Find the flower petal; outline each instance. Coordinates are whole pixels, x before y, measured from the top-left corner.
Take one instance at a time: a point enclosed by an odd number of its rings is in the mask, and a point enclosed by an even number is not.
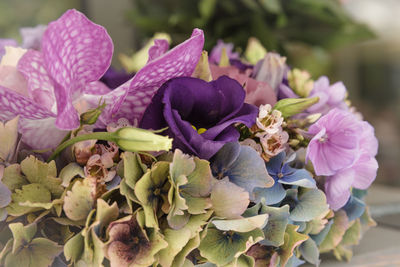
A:
[[[378,167],[378,163],[375,158],[370,156],[366,154],[365,154],[360,157],[360,158],[355,164],[352,168],[356,173],[357,174],[353,183],[353,186],[358,189],[362,189],[364,190],[368,188],[376,178]]]
[[[17,66],[18,70],[24,75],[28,82],[28,90],[29,94],[34,101],[39,104],[45,107],[49,110],[56,112],[56,106],[54,105],[56,101],[53,82],[45,68],[45,63],[43,60],[42,53],[34,50],[28,50],[22,57],[19,61]]]
[[[33,120],[21,118],[19,125],[19,131],[22,135],[22,141],[33,149],[37,149],[39,150],[55,148],[60,143],[67,133],[67,131],[59,130],[55,125],[56,117],[48,117],[50,118],[38,119]]]
[[[80,94],[84,87],[87,83],[99,80],[106,71],[110,65],[113,51],[113,46],[111,38],[103,27],[93,23],[81,13],[75,10],[69,10],[62,15],[59,19],[49,24],[47,29],[43,36],[42,45],[43,58],[49,74],[59,86],[55,86],[55,94],[57,102],[58,113],[56,124],[60,129],[73,129],[79,126],[79,119],[76,111],[71,104],[76,95]]]
[[[264,204],[268,205],[272,205],[278,203],[284,199],[286,195],[286,192],[283,187],[281,183],[275,182],[275,183],[272,187],[268,188],[255,188],[254,191],[255,198],[257,203],[262,201],[262,198],[266,199]]]
[[[46,25],[38,25],[35,27],[28,27],[20,28],[20,34],[22,37],[22,47],[26,49],[29,49],[40,50],[42,37],[47,27]]]
[[[21,118],[32,119],[41,119],[55,116],[55,114],[49,111],[43,107],[35,103],[35,101],[30,99],[0,85],[0,120],[9,120],[13,118],[17,115],[21,115]]]
[[[204,43],[204,35],[202,30],[198,29],[194,29],[191,38],[182,43],[158,58],[150,62],[137,73],[133,78],[110,93],[105,98],[108,104],[102,116],[103,121],[110,122],[117,118],[125,117],[133,123],[135,119],[140,120],[149,103],[156,92],[164,82],[174,77],[189,76],[192,74],[200,58]]]
[[[155,39],[154,41],[154,45],[149,48],[148,55],[149,53],[148,62],[149,62],[156,59],[161,56],[168,51],[169,47],[169,43],[168,40],[164,39]]]
[[[325,184],[325,190],[327,201],[330,206],[330,208],[336,211],[342,207],[346,204],[350,196],[350,189],[355,179],[356,174],[353,169],[350,168],[339,172],[333,176],[327,177]]]
[[[286,175],[281,179],[277,181],[283,184],[295,185],[304,187],[309,188],[314,188],[316,187],[316,183],[315,181],[307,170],[303,169],[293,169],[294,171],[293,173]]]

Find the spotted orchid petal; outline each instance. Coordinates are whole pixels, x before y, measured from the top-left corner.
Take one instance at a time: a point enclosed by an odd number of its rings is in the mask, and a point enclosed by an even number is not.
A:
[[[169,47],[169,43],[168,40],[164,39],[155,39],[154,41],[154,45],[150,47],[149,51],[148,52],[148,62],[152,61],[152,60],[156,59],[161,56],[168,51]]]
[[[113,46],[112,41],[106,30],[101,26],[93,23],[81,13],[75,10],[69,10],[57,20],[49,24],[47,29],[43,36],[42,43],[42,51],[43,59],[47,71],[54,81],[54,89],[57,105],[57,115],[56,126],[61,129],[68,130],[73,129],[79,126],[79,118],[77,113],[72,104],[73,99],[80,94],[87,83],[93,82],[99,80],[106,71],[110,65],[113,51]]]
[[[43,106],[47,109],[56,112],[55,101],[54,87],[53,82],[46,69],[44,60],[43,59],[42,53],[34,50],[28,50],[22,57],[19,61],[17,67],[19,72],[20,72],[24,75],[28,82],[28,88],[29,94],[34,101],[39,104]]]
[[[55,116],[55,114],[49,111],[43,107],[37,104],[32,100],[9,89],[2,86],[0,86],[0,98],[1,102],[0,107],[0,120],[9,120],[13,118],[17,115],[21,115],[21,118],[34,119],[42,119]]]
[[[183,76],[190,76],[193,72],[200,58],[204,43],[204,35],[202,30],[195,28],[190,38],[161,56],[147,63],[147,65],[137,72],[133,78],[106,96],[107,106],[102,118],[103,122],[110,122],[118,118],[124,117],[133,122],[141,119],[146,108],[156,91],[163,83],[172,78]]]

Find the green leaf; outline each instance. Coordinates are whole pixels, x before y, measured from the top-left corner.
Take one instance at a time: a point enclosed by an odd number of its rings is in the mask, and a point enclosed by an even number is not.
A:
[[[308,262],[317,266],[319,266],[320,261],[319,256],[319,251],[317,246],[314,240],[310,238],[308,239],[300,245],[299,250],[303,258]]]
[[[352,226],[348,228],[343,237],[343,238],[340,243],[341,246],[345,246],[358,245],[359,241],[360,241],[362,232],[360,220],[358,219],[354,221],[353,220]]]
[[[48,189],[43,185],[35,183],[22,186],[22,189],[16,189],[14,193],[11,195],[12,201],[7,208],[8,214],[14,216],[19,216],[35,211],[42,209],[40,208],[33,208],[25,206],[21,206],[19,203],[27,202],[36,203],[51,203],[51,195]]]
[[[56,166],[54,161],[53,161],[49,163],[45,163],[37,159],[33,156],[29,156],[21,162],[21,169],[30,183],[40,183],[46,180],[48,176],[56,177],[57,175],[57,171]]]
[[[77,262],[81,257],[83,253],[84,245],[84,238],[81,233],[79,233],[75,235],[75,236],[68,240],[64,247],[64,254],[67,260],[72,262],[73,263]]]
[[[57,255],[58,256],[61,252],[63,248],[56,243],[44,238],[37,238],[33,240],[24,248],[15,253],[11,253],[7,255],[5,262],[5,266],[12,266],[41,267],[50,266]]]
[[[333,219],[333,224],[325,238],[322,242],[319,247],[321,253],[327,252],[335,248],[341,242],[346,231],[349,225],[348,217],[347,216],[344,210],[340,210],[336,212],[335,211],[335,215]]]
[[[59,175],[59,177],[62,181],[62,184],[60,184],[64,187],[68,187],[68,186],[73,178],[78,177],[84,178],[85,176],[83,169],[81,166],[74,162],[70,163],[62,169]]]
[[[10,162],[8,161],[12,161],[16,147],[18,138],[18,124],[19,116],[18,116],[4,124],[0,122],[0,160]]]
[[[286,230],[286,232],[284,238],[284,244],[281,246],[279,251],[280,261],[281,266],[285,266],[286,264],[293,255],[294,249],[309,238],[309,236],[302,234],[297,232],[299,226],[288,224]]]
[[[260,214],[262,215],[258,215],[250,217],[238,219],[224,220],[214,220],[213,219],[212,224],[214,224],[217,229],[224,231],[233,231],[242,233],[251,231],[255,229],[262,229],[267,224],[268,218],[268,214]]]
[[[277,247],[282,245],[284,242],[284,237],[286,228],[288,223],[289,213],[289,205],[285,205],[279,208],[270,207],[263,205],[261,209],[261,213],[265,213],[269,214],[268,223],[263,230],[265,235],[265,239],[259,243],[264,245]]]
[[[169,185],[165,182],[168,180],[169,163],[165,162],[157,162],[150,171],[146,172],[141,179],[136,182],[134,191],[137,198],[140,202],[143,208],[145,216],[145,223],[146,227],[158,229],[158,220],[156,215],[156,211],[157,211],[161,202],[167,200],[162,198],[165,194],[167,189],[165,187]]]
[[[300,113],[313,105],[319,101],[319,97],[315,97],[311,98],[289,98],[283,99],[278,101],[273,108],[274,109],[281,111],[283,117],[287,118],[297,114]]]
[[[6,185],[11,191],[15,191],[15,189],[19,189],[20,188],[24,185],[28,184],[28,182],[25,178],[21,173],[21,168],[19,164],[14,164],[5,168],[2,180],[2,183]]]
[[[263,233],[261,229],[256,229],[252,231],[245,233],[238,233],[230,231],[229,232],[221,231],[215,228],[209,227],[204,233],[199,247],[200,255],[205,258],[210,262],[215,264],[219,266],[223,266],[231,262],[237,258],[247,250],[252,245],[258,242],[264,238]]]
[[[172,266],[175,265],[171,265],[175,258],[179,254],[185,254],[184,249],[189,250],[191,246],[187,244],[198,235],[202,229],[202,226],[206,224],[212,213],[211,210],[205,214],[195,215],[191,216],[189,220],[186,225],[182,228],[178,230],[171,229],[167,229],[163,232],[165,241],[168,243],[168,246],[164,249],[160,251],[158,255],[160,263],[163,267]],[[178,258],[176,261],[180,261]]]
[[[85,219],[88,215],[92,209],[94,205],[94,188],[89,183],[87,179],[75,182],[73,186],[71,191],[68,191],[64,199],[63,209],[65,213],[68,218],[75,221],[79,221]]]
[[[212,207],[215,212],[216,216],[229,219],[238,218],[243,214],[247,208],[250,202],[248,192],[244,189],[230,182],[227,177],[223,179],[218,181],[214,185],[212,189],[211,196]]]
[[[321,190],[317,189],[311,189],[301,194],[298,198],[298,202],[294,209],[291,211],[290,218],[291,220],[301,222],[306,222],[310,221],[315,218],[319,217],[320,215],[325,214],[329,207],[326,201],[326,196]]]
[[[22,223],[13,223],[9,225],[9,227],[13,236],[13,242],[12,253],[14,253],[30,243],[36,233],[37,229],[37,225],[35,223],[24,226]]]
[[[135,187],[136,182],[141,178],[148,168],[141,162],[140,157],[137,153],[128,152],[124,152],[121,156],[123,160],[123,170],[124,168],[123,179],[124,177],[126,183],[130,188],[134,189]]]

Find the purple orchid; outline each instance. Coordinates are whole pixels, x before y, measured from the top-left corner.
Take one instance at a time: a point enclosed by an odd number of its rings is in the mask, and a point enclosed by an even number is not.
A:
[[[20,114],[19,130],[22,134],[24,142],[36,149],[52,148],[56,146],[68,130],[74,129],[79,126],[79,120],[78,111],[83,112],[92,107],[96,106],[101,98],[106,101],[107,106],[99,120],[99,125],[104,126],[108,123],[123,117],[132,122],[140,119],[147,105],[158,88],[167,80],[174,77],[191,75],[200,57],[204,42],[204,37],[201,30],[195,29],[191,38],[168,52],[165,51],[164,47],[153,49],[153,56],[146,66],[142,69],[129,81],[112,91],[102,83],[98,81],[110,66],[113,49],[112,41],[104,28],[90,21],[81,13],[75,10],[69,10],[57,20],[49,24],[42,38],[41,51],[28,50],[18,62],[18,71],[24,75],[27,81],[27,95],[23,95],[7,87],[0,86],[0,98],[2,102],[0,109],[0,120],[6,120]],[[48,135],[51,130],[52,136]]]
[[[236,81],[226,76],[223,76],[218,79],[209,83],[199,79],[186,77],[173,79],[163,85],[154,97],[151,103],[148,107],[141,122],[141,127],[148,129],[160,129],[168,126],[167,134],[174,139],[173,147],[180,149],[186,153],[198,156],[204,159],[210,159],[225,143],[238,141],[239,133],[233,125],[236,123],[242,123],[250,127],[254,124],[258,113],[257,107],[244,103],[245,96],[245,92],[242,86]]]
[[[304,187],[309,188],[316,188],[316,183],[309,172],[304,169],[299,169],[291,167],[291,163],[295,160],[296,154],[294,153],[288,157],[286,157],[286,152],[282,152],[271,159],[267,164],[267,169],[269,174],[273,178],[275,182],[273,187],[269,188],[255,188],[255,194],[258,201],[260,201],[263,197],[267,205],[270,205],[278,203],[283,200],[286,195],[286,192],[282,184],[291,185],[295,185]]]
[[[228,56],[228,59],[239,59],[239,53],[235,52],[233,52],[234,45],[231,43],[225,43],[221,40],[218,40],[217,45],[212,49],[210,54],[209,59],[210,62],[215,64],[219,64],[221,57],[223,48],[224,49],[225,48],[226,55]]]

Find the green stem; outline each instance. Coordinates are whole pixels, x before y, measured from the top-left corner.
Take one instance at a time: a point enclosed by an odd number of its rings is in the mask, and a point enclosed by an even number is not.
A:
[[[52,161],[53,160],[66,148],[78,142],[89,140],[100,140],[111,141],[115,141],[116,137],[115,139],[114,133],[104,132],[95,132],[91,133],[77,136],[66,141],[59,145],[47,161],[48,162]]]

